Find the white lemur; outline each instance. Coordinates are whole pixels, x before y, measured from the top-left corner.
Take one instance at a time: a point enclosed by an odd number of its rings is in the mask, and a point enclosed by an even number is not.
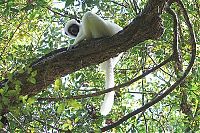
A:
[[[98,38],[107,36],[111,36],[119,32],[123,28],[116,24],[105,20],[95,14],[92,13],[88,11],[88,12],[85,13],[82,19],[82,23],[77,22],[75,19],[73,19],[67,22],[64,29],[65,33],[66,34],[72,38],[75,38],[74,45],[75,45],[84,39],[89,40],[93,38]],[[105,89],[111,88],[114,87],[114,68],[116,64],[120,58],[122,54],[119,54],[117,57],[111,58],[108,60],[100,64],[102,70],[105,71]],[[111,111],[112,106],[114,102],[114,97],[115,93],[113,90],[112,92],[106,93],[105,97],[100,109],[100,113],[105,116],[106,115]]]

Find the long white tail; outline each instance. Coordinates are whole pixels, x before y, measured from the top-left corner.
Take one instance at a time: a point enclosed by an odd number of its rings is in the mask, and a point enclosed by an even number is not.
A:
[[[114,87],[114,67],[113,60],[112,58],[103,63],[104,66],[103,66],[105,73],[105,89],[106,89]],[[100,113],[105,116],[106,115],[111,111],[113,103],[114,103],[114,97],[115,93],[113,90],[112,92],[106,93],[105,97],[100,109]]]

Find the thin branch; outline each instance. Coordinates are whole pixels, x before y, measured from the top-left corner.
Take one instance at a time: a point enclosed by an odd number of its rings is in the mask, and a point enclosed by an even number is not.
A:
[[[68,17],[72,19],[72,18],[76,19],[80,19],[78,16],[69,14],[70,13],[66,13],[66,15],[61,13],[54,10],[50,7],[46,7],[46,8],[55,14],[56,14],[62,17]]]
[[[97,88],[92,88],[94,89],[80,89],[76,91],[85,92],[89,92],[96,91],[94,92],[101,90]]]
[[[133,91],[129,91],[127,92],[123,92],[125,93],[129,93],[142,94],[140,95],[145,94],[150,94],[154,95],[156,93],[154,92],[147,91],[145,92],[139,92]]]
[[[159,68],[162,72],[170,76],[170,77],[174,77],[173,76],[161,68]],[[147,53],[147,54],[151,60],[152,60],[155,65],[157,65],[157,64],[151,56]]]
[[[147,120],[145,116],[144,112],[142,112],[142,115],[144,119],[145,127],[145,132],[148,133],[148,127]]]
[[[115,1],[112,0],[111,2],[117,5],[127,8],[127,6],[121,3],[119,3]]]
[[[142,61],[141,59],[142,65],[142,73],[146,72],[145,71],[145,66],[147,55],[147,50],[145,49],[146,47],[146,43],[144,47],[142,47]],[[142,83],[141,88],[142,86],[142,92],[146,91],[145,90],[144,85],[144,79],[142,79]],[[145,99],[144,94],[142,94],[142,105],[144,105]]]
[[[46,7],[46,8],[55,14],[60,15],[62,17],[68,17],[68,15],[65,15],[52,9],[51,7]]]
[[[178,72],[183,71],[181,54],[180,51],[178,43],[178,35],[179,37],[178,30],[178,18],[176,14],[169,6],[169,4],[166,8],[166,11],[172,16],[173,20],[173,33],[174,31],[173,37],[174,35],[173,42],[173,52],[175,64],[175,71],[178,77]]]
[[[23,131],[27,131],[17,118],[10,112],[9,113],[9,114],[12,118],[13,116],[13,118],[19,125],[22,129]]]

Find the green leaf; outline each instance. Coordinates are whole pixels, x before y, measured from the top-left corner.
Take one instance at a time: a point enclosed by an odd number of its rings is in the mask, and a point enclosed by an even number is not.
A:
[[[8,73],[8,77],[9,81],[12,81],[13,75],[13,73]]]
[[[73,126],[72,125],[72,121],[69,119],[66,120],[66,121],[62,126],[63,129],[67,129],[72,130]]]
[[[27,68],[27,72],[29,75],[32,71],[32,68],[30,67],[31,68]]]
[[[31,98],[28,98],[27,102],[30,104],[32,104],[37,100],[33,97],[29,97]]]
[[[3,94],[4,93],[4,89],[0,89],[0,94]]]
[[[16,89],[19,93],[21,90],[21,85],[22,83],[18,80],[17,80],[14,82],[15,86],[15,91]]]
[[[66,104],[63,103],[59,104],[59,105],[57,109],[57,113],[60,114],[64,111],[65,107],[65,105]]]
[[[12,114],[16,115],[14,116],[19,116],[20,114],[20,108],[16,106],[9,106],[9,111],[13,113]]]
[[[33,84],[36,84],[36,79],[33,77],[29,77],[27,80]]]
[[[78,109],[82,108],[82,104],[78,102],[77,101],[72,99],[73,100],[68,100],[67,103],[67,105],[76,109]]]
[[[20,74],[24,73],[24,69],[23,68],[19,70],[18,73]]]
[[[56,91],[60,90],[60,89],[62,86],[62,81],[59,77],[59,79],[56,79],[54,83],[54,90]]]
[[[0,123],[0,128],[1,130],[4,126],[4,125],[1,121]]]
[[[26,103],[26,101],[28,97],[28,95],[24,96],[20,95],[19,98],[20,101],[21,99],[22,103]]]
[[[3,88],[4,92],[7,92],[9,87],[8,88],[7,82]]]
[[[37,70],[36,70],[32,72],[31,73],[31,77],[35,77],[37,74]]]

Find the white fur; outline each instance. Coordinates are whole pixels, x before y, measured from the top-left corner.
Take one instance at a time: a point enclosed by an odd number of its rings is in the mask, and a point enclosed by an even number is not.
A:
[[[94,38],[98,38],[106,36],[111,36],[119,32],[122,28],[116,24],[109,21],[107,21],[94,14],[90,12],[86,12],[82,19],[82,24],[80,25],[80,29],[78,34],[76,38],[75,39],[74,44],[76,44],[85,39],[88,40]],[[117,57],[115,57],[108,60],[100,64],[101,68],[105,73],[105,89],[111,88],[114,87],[114,68],[116,64],[119,60],[122,54],[121,54]],[[106,94],[105,95],[104,100],[102,104],[100,109],[100,113],[103,115],[106,115],[111,111],[113,103],[114,103],[114,98],[115,92],[113,91]],[[69,24],[76,24],[77,22],[72,21],[71,20]],[[68,27],[70,27],[69,26],[67,23]]]

